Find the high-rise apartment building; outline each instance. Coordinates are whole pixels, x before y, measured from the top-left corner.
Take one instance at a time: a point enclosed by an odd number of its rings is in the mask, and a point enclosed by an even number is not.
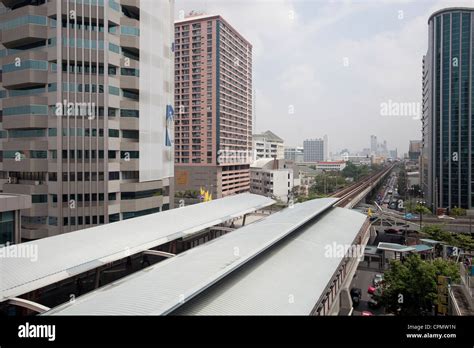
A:
[[[32,195],[32,207],[22,213],[22,240],[30,240],[169,209],[170,179],[173,175],[172,126],[174,93],[173,82],[173,24],[174,0],[92,0],[76,1],[54,0],[0,0],[4,6],[0,12],[0,111],[0,120],[2,161],[0,165],[3,192]]]
[[[196,190],[202,187],[213,193],[214,198],[249,191],[250,187],[250,164],[252,157],[252,45],[219,15],[193,15],[175,22],[175,172],[176,191]]]
[[[303,144],[304,158],[304,162],[310,163],[311,162],[315,162],[326,161],[328,158],[328,151],[327,136],[323,137],[325,138],[319,139],[312,139],[304,140]]]
[[[428,205],[433,208],[446,208],[459,207],[472,209],[474,202],[474,163],[472,159],[474,155],[474,38],[474,8],[448,8],[435,12],[429,19],[429,40],[428,51],[423,60],[423,114],[422,167],[423,178],[422,183]]]

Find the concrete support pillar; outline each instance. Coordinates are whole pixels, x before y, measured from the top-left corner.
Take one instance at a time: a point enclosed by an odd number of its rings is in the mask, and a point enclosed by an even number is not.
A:
[[[346,313],[350,312],[350,311],[353,306],[352,299],[350,295],[350,292],[348,288],[342,288],[340,292],[340,299],[339,297],[340,302],[340,306],[339,311],[345,312]]]
[[[15,225],[13,238],[13,244],[17,244],[21,243],[21,215],[19,210],[17,210],[16,212],[15,210],[14,217],[15,220],[14,225]]]

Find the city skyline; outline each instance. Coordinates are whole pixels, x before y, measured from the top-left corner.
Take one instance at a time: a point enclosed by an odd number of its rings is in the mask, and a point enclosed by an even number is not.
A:
[[[421,103],[422,59],[427,49],[428,18],[434,12],[444,7],[461,6],[472,6],[472,1],[463,0],[419,1],[410,0],[396,1],[230,1],[208,0],[176,0],[175,19],[193,10],[210,14],[219,13],[230,21],[254,46],[254,76],[256,123],[254,133],[260,133],[268,129],[280,135],[288,145],[299,146],[305,139],[326,133],[330,139],[329,151],[334,153],[346,148],[359,150],[366,148],[370,134],[375,134],[381,139],[386,139],[390,148],[397,148],[400,154],[408,152],[409,140],[421,139],[421,124],[420,115]],[[359,25],[368,18],[373,22],[369,27]],[[354,132],[361,136],[353,137]]]

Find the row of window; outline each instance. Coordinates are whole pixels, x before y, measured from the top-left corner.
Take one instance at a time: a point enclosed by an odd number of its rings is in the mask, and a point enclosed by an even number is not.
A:
[[[98,202],[96,201],[103,202],[105,199],[105,193],[93,193],[91,194],[88,193],[84,194],[62,194],[62,202],[68,203],[74,202],[72,203],[85,202],[91,202],[89,201]],[[160,196],[163,194],[162,189],[153,190],[134,192],[121,192],[121,200],[130,200],[148,198],[155,196]],[[48,194],[37,194],[32,196],[32,203],[39,204],[48,203]],[[108,201],[113,201],[117,200],[117,193],[108,193]],[[51,203],[58,203],[58,195],[54,194],[51,194]]]
[[[24,96],[35,95],[44,93],[49,92],[56,92],[57,90],[57,85],[56,83],[52,83],[47,85],[47,89],[46,87],[42,87],[38,88],[37,87],[21,89],[13,90],[9,90],[7,93],[7,90],[0,90],[0,99],[5,98],[8,96],[11,97]]]
[[[7,73],[17,71],[29,69],[32,70],[37,70],[48,71],[48,61],[38,60],[22,60],[24,61],[20,61],[13,63],[3,65],[3,73]],[[54,63],[54,68],[51,69],[56,69],[56,65]]]
[[[3,158],[6,159],[14,159],[19,161],[20,160],[28,158],[33,159],[46,159],[47,157],[47,151],[37,150],[29,150],[27,151],[3,151]]]
[[[28,105],[11,107],[5,107],[3,110],[3,116],[22,115],[48,115],[48,106],[44,105],[37,105],[32,104]]]
[[[7,138],[7,134],[9,138],[27,138],[46,137],[46,129],[13,129],[8,131],[2,131],[0,138]],[[62,136],[95,136],[104,137],[104,130],[100,128],[98,132],[96,128],[91,129],[87,128],[69,128],[69,130],[66,128],[62,128]],[[136,131],[122,130],[123,138],[138,139],[139,133]],[[121,132],[117,129],[109,129],[109,137],[119,137]],[[57,136],[57,128],[49,128],[47,132],[48,136]]]
[[[71,38],[63,37],[62,39],[62,43],[63,47],[72,47],[79,48],[92,49],[96,49],[103,50],[104,48],[104,41],[102,40],[92,40],[79,38],[69,37]]]
[[[92,159],[96,159],[98,154],[98,159],[104,159],[104,150],[88,150],[72,150],[62,150],[62,159],[87,159],[91,158]],[[125,160],[132,159],[139,159],[139,151],[120,151],[120,158]],[[108,150],[108,159],[116,159],[116,150]],[[52,158],[57,159],[57,150],[51,150]]]
[[[0,23],[0,30],[2,31],[14,29],[21,26],[30,24],[47,26],[47,17],[43,16],[33,15],[26,15],[21,17],[20,17]]]
[[[95,74],[99,73],[99,75],[104,75],[104,67],[102,64],[101,66],[85,64],[84,66],[80,64],[75,65],[73,64],[69,64],[63,63],[62,68],[62,72],[76,73]],[[120,74],[124,76],[134,76],[139,77],[139,69],[127,68],[120,68]],[[108,68],[108,74],[114,76],[117,74],[117,67],[109,65]]]
[[[121,26],[120,29],[120,31],[122,35],[131,36],[140,36],[140,32],[139,28],[127,26]]]
[[[104,172],[86,172],[77,172],[77,176],[75,172],[62,172],[62,181],[66,182],[69,181],[83,181],[87,182],[92,181],[104,181]],[[121,172],[109,172],[109,180],[120,180],[120,173],[122,176],[122,180],[139,179],[139,171],[123,171]],[[48,180],[54,182],[58,181],[58,176],[56,172],[49,172],[48,175]]]

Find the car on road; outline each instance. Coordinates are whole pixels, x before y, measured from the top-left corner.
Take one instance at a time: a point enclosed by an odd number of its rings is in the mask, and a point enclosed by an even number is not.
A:
[[[369,286],[367,292],[369,293],[367,294],[373,295],[375,293],[376,289],[377,288],[373,286]]]

